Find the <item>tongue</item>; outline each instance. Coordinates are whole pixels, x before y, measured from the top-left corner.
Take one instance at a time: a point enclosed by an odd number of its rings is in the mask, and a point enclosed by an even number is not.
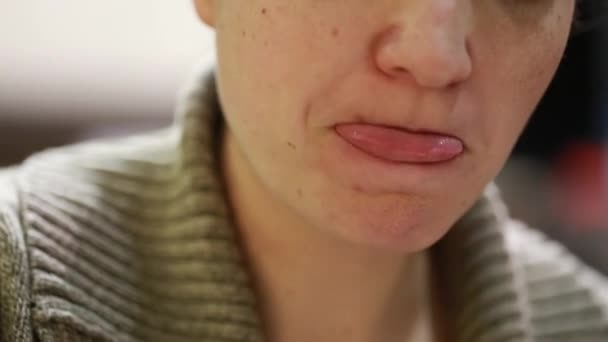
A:
[[[400,129],[368,124],[345,124],[336,126],[336,132],[345,140],[357,148],[368,154],[378,158],[393,162],[406,163],[434,163],[447,161],[461,154],[463,150],[463,142],[454,137],[437,134],[421,133],[410,132]]]

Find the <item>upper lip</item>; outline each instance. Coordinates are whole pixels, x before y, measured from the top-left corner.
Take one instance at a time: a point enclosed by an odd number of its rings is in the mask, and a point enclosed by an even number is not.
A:
[[[464,139],[460,136],[452,131],[453,130],[425,126],[419,125],[411,125],[407,126],[400,124],[391,123],[383,122],[375,122],[370,120],[359,119],[350,121],[340,122],[334,125],[334,129],[337,126],[349,124],[353,124],[372,125],[382,127],[390,128],[400,130],[410,133],[427,134],[431,134],[444,136],[457,139],[463,142],[466,149],[466,145]]]

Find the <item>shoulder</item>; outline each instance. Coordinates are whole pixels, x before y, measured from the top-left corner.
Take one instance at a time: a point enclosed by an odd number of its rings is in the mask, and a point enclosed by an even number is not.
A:
[[[608,279],[585,264],[559,243],[515,220],[508,220],[505,224],[505,237],[514,261],[521,272],[521,286],[524,290],[529,309],[528,316],[538,338],[543,341],[604,341],[608,340]]]
[[[15,166],[10,168],[0,168],[0,189],[3,189],[0,192],[0,203],[5,207],[11,206],[15,208],[17,201],[17,192],[16,181],[15,177],[17,168]]]
[[[31,331],[35,331],[40,323],[57,318],[49,316],[56,307],[46,302],[58,297],[66,291],[71,295],[75,291],[69,281],[70,268],[85,264],[77,260],[83,258],[85,245],[93,246],[89,251],[108,246],[108,255],[96,261],[96,267],[105,266],[106,259],[122,256],[111,245],[124,240],[125,234],[116,229],[128,224],[130,215],[141,202],[136,196],[146,196],[146,191],[160,197],[166,195],[156,190],[162,187],[163,179],[171,178],[173,161],[180,156],[175,152],[178,140],[173,131],[166,130],[124,138],[100,140],[51,149],[33,155],[20,166],[0,170],[0,342],[31,342]],[[108,233],[102,234],[91,227],[108,227]]]
[[[50,149],[34,155],[27,159],[20,168],[20,185],[22,189],[25,210],[31,209],[32,201],[44,200],[51,196],[65,199],[75,195],[79,198],[99,197],[104,199],[119,194],[135,194],[135,187],[141,183],[150,186],[169,173],[167,169],[177,165],[180,157],[178,137],[175,130],[168,129],[160,131],[120,138],[103,139]]]
[[[219,272],[222,276],[237,266],[230,266],[217,271],[206,260],[239,260],[235,246],[231,243],[232,231],[217,227],[227,227],[226,208],[221,198],[218,183],[204,149],[199,150],[187,144],[199,144],[198,137],[184,138],[180,130],[173,127],[167,130],[125,138],[91,142],[49,150],[31,157],[20,167],[19,178],[21,213],[30,265],[32,326],[35,332],[54,341],[68,340],[64,336],[95,336],[100,340],[129,339],[134,329],[143,327],[160,333],[173,315],[150,303],[169,300],[175,293],[187,297],[192,293],[182,289],[191,288],[192,277],[185,270],[196,266],[198,275],[209,273],[207,280]],[[147,312],[146,322],[134,320]],[[175,329],[187,334],[183,325],[176,325]],[[234,277],[244,277],[244,272],[234,272]],[[193,301],[192,306],[200,305],[201,301]],[[177,262],[179,267],[167,267]],[[160,323],[148,325],[152,321]]]
[[[96,165],[112,165],[127,164],[131,162],[148,162],[152,164],[158,164],[168,160],[170,156],[179,145],[179,132],[174,125],[166,129],[122,137],[97,139],[60,147],[48,149],[33,155],[24,162],[21,169],[26,172],[36,169],[43,169],[47,167],[59,166],[85,169],[92,168]]]
[[[17,169],[0,169],[0,219],[0,319],[0,341],[15,341],[22,342],[29,341],[31,337],[29,323],[29,306],[30,302],[29,293],[29,270],[24,232],[20,216],[19,193],[16,181]]]

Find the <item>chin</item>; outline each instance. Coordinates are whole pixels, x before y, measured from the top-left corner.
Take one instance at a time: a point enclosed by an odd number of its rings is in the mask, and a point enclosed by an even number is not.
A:
[[[342,238],[354,243],[401,254],[409,254],[424,251],[430,247],[446,234],[452,224],[450,220],[436,218],[437,214],[428,209],[397,209],[383,208],[378,211],[358,211],[356,215],[351,215],[343,218],[343,223],[336,227],[343,227],[339,232]]]

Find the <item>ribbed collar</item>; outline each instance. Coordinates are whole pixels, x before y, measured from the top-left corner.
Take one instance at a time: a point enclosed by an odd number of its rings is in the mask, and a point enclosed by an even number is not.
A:
[[[495,186],[491,183],[477,202],[431,250],[433,257],[433,271],[439,280],[447,317],[453,324],[449,341],[476,342],[516,340],[527,341],[531,339],[525,294],[520,268],[512,254],[504,229],[508,219],[508,215]],[[218,100],[213,72],[206,71],[198,74],[185,90],[177,108],[175,128],[181,139],[182,160],[190,160],[201,155],[216,156],[222,121],[221,107]],[[217,161],[205,165],[218,165]],[[218,181],[222,177],[218,173]]]

